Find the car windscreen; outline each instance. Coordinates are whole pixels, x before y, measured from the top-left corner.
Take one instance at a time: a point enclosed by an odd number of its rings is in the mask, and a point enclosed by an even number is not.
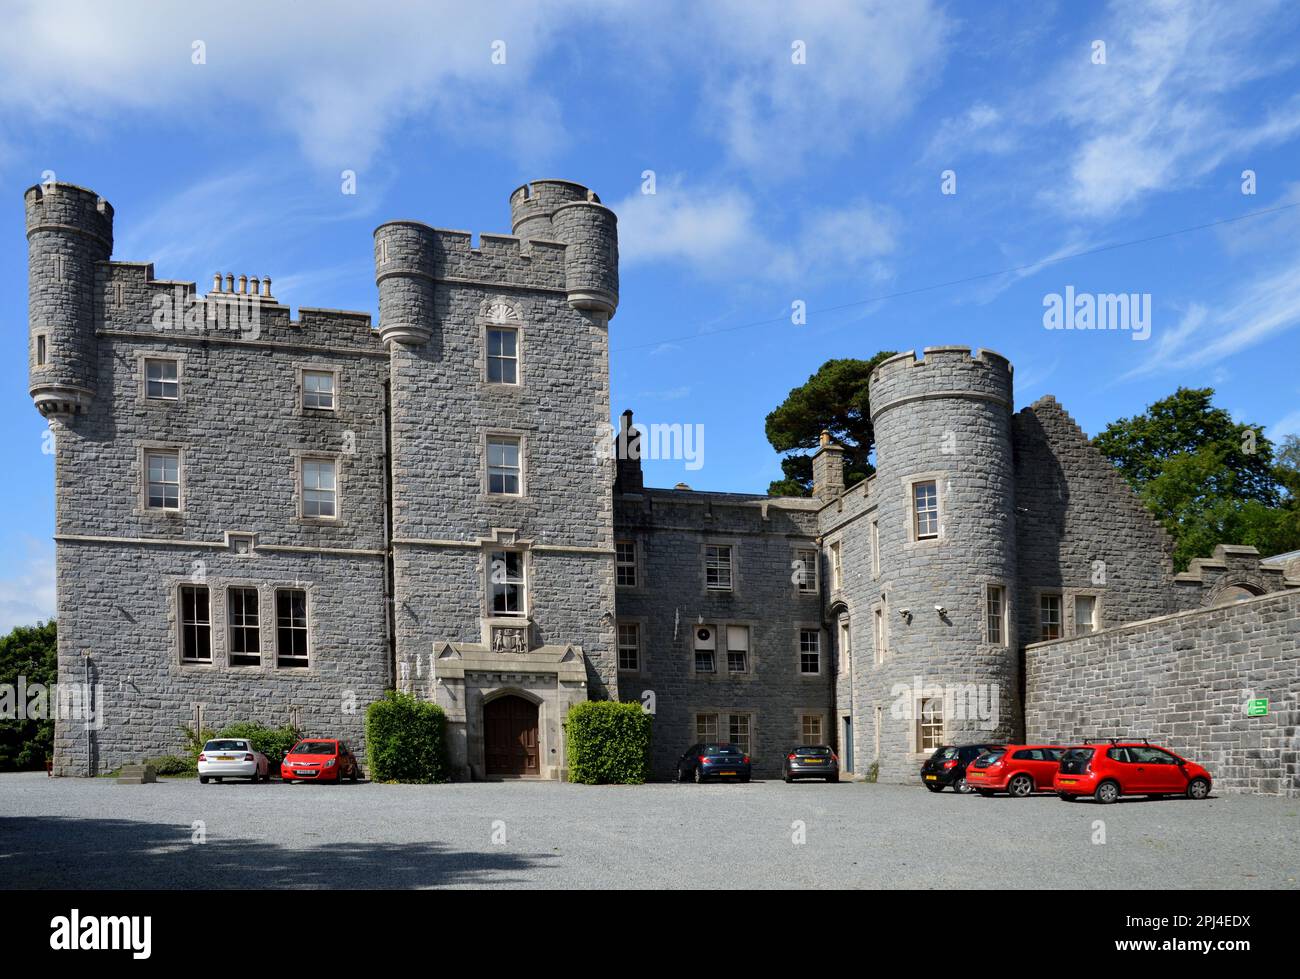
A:
[[[220,752],[225,751],[248,751],[247,743],[243,741],[231,740],[212,740],[204,744],[204,751]]]
[[[744,754],[737,746],[731,745],[706,745],[704,748],[704,754],[710,756],[729,755],[740,756]]]
[[[799,746],[794,749],[795,753],[800,755],[827,756],[831,755],[831,749],[827,746]]]
[[[295,746],[290,753],[295,754],[322,755],[334,755],[336,752],[336,745],[332,742],[320,741],[304,741]]]

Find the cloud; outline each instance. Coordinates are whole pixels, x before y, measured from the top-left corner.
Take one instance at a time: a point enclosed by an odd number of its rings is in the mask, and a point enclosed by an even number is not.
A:
[[[25,554],[11,557],[6,575],[0,579],[0,634],[6,634],[17,626],[29,626],[54,617],[56,608],[55,575],[55,559],[52,545],[29,538],[24,540]]]
[[[689,186],[679,178],[659,179],[656,195],[634,193],[611,206],[619,216],[620,260],[627,266],[660,262],[681,265],[701,276],[718,279],[737,278],[795,284],[845,276],[866,276],[879,282],[893,274],[886,260],[897,249],[899,221],[890,209],[861,198],[840,208],[821,208],[795,212],[795,229],[786,239],[772,237],[772,212],[765,212],[760,220],[753,198],[736,187]]]
[[[454,126],[495,133],[499,143],[536,153],[544,137],[559,141],[559,114],[552,102],[519,96],[531,90],[537,64],[555,36],[570,23],[563,10],[581,3],[428,4],[409,1],[386,4],[383,10],[342,0],[320,0],[311,4],[271,4],[240,0],[223,2],[106,4],[92,0],[69,0],[54,7],[34,0],[22,0],[6,6],[6,30],[0,37],[0,112],[82,130],[116,114],[173,113],[199,127],[213,127],[235,133],[254,124],[289,133],[312,162],[327,167],[366,167],[397,123],[422,111],[446,114]],[[505,64],[492,63],[493,43],[504,42]],[[199,44],[203,63],[194,63]]]

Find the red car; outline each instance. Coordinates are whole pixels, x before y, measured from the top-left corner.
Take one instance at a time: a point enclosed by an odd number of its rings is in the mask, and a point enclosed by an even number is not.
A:
[[[312,739],[303,739],[285,755],[281,765],[281,777],[285,782],[302,781],[322,781],[341,782],[346,776],[351,782],[356,782],[360,774],[359,764],[344,742],[334,739]]]
[[[1151,796],[1180,795],[1199,801],[1209,796],[1212,783],[1211,774],[1204,768],[1146,740],[1130,741],[1112,739],[1103,744],[1088,743],[1065,750],[1052,785],[1060,798],[1068,802],[1088,794],[1101,804],[1114,803],[1121,795],[1144,795]]]
[[[985,752],[967,768],[966,776],[968,784],[983,796],[990,796],[1004,791],[1013,797],[1024,797],[1036,792],[1050,792],[1054,790],[1054,780],[1065,748],[1051,745],[1009,745]]]

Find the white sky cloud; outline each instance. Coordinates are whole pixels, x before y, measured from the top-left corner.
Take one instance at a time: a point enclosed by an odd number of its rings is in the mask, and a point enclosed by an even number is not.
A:
[[[54,617],[56,608],[55,591],[55,563],[53,545],[49,542],[41,542],[28,538],[25,542],[25,553],[9,555],[6,562],[7,568],[0,580],[0,634],[6,634],[16,626],[31,625]]]

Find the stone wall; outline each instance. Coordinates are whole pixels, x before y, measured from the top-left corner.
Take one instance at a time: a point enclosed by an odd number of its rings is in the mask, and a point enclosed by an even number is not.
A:
[[[1300,798],[1300,591],[1291,589],[1224,606],[1181,612],[1080,637],[1026,646],[1027,675],[1026,726],[1028,741],[1068,744],[1086,737],[1119,736],[1145,737],[1207,767],[1221,792],[1251,792]],[[1247,700],[1268,698],[1269,715],[1249,718],[1244,710]]]

